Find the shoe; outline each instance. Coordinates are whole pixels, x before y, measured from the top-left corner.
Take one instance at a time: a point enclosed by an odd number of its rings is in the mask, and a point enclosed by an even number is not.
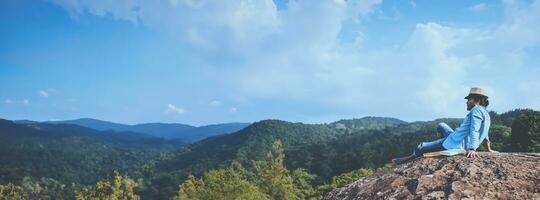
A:
[[[404,161],[400,158],[394,158],[393,160],[392,158],[392,163],[396,165],[400,164]]]

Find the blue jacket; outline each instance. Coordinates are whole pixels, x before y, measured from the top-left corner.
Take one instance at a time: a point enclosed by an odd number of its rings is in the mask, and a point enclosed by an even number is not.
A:
[[[442,146],[446,149],[472,149],[476,150],[484,139],[489,140],[488,132],[490,127],[490,122],[491,122],[489,114],[485,107],[477,105],[472,108],[463,121],[459,128],[455,129],[453,133],[451,133],[444,141]]]

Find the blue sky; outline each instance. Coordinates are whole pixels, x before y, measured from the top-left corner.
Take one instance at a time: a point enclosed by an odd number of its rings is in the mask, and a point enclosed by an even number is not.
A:
[[[88,117],[124,123],[171,122],[199,125],[228,122],[251,122],[270,118],[309,123],[331,122],[339,119],[378,116],[396,117],[407,121],[428,120],[444,117],[463,117],[467,112],[463,98],[471,86],[481,86],[489,93],[491,102],[489,109],[502,112],[517,108],[540,108],[540,1],[434,1],[337,0],[319,1],[299,0],[293,1],[251,0],[175,0],[161,1],[55,0],[47,1],[8,0],[0,2],[0,119],[58,120]]]

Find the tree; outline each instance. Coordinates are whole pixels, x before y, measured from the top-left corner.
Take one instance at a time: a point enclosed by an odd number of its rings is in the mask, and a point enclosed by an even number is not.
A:
[[[490,128],[489,132],[489,136],[491,145],[491,149],[499,151],[504,150],[509,150],[509,146],[510,134],[512,132],[511,128],[503,125],[493,124]]]
[[[363,177],[368,176],[373,174],[373,170],[369,168],[361,168],[350,172],[339,175],[332,178],[332,182],[331,184],[332,188],[336,188],[344,186],[357,180]]]
[[[89,189],[85,189],[81,191],[76,192],[76,199],[79,200],[140,200],[139,196],[134,193],[134,189],[137,185],[132,179],[127,176],[123,176],[119,175],[118,171],[114,171],[114,177],[110,180],[106,180],[108,179],[98,181],[95,186]]]
[[[28,195],[22,191],[22,188],[11,183],[9,183],[5,185],[0,185],[0,200],[19,200],[28,199]]]
[[[317,176],[313,174],[308,173],[306,170],[302,168],[298,168],[298,169],[293,170],[291,175],[293,180],[294,186],[296,188],[299,190],[301,199],[306,199],[310,197],[314,197],[315,196],[317,192],[315,188],[313,188],[312,183],[314,179],[316,179]]]
[[[174,199],[183,200],[212,199],[269,199],[268,195],[265,194],[255,185],[242,178],[240,174],[235,170],[231,168],[225,168],[227,169],[212,170],[204,174],[201,180],[191,176],[179,186],[178,196]]]
[[[272,149],[267,155],[266,160],[260,161],[253,161],[256,177],[256,182],[259,187],[264,192],[274,199],[300,199],[300,191],[294,187],[293,180],[289,174],[289,171],[285,167],[283,163],[285,157],[284,152],[281,141],[278,140],[272,143]]]
[[[514,121],[512,125],[512,129],[511,138],[513,148],[518,151],[540,152],[540,112],[533,111],[529,111],[524,113],[517,117]]]

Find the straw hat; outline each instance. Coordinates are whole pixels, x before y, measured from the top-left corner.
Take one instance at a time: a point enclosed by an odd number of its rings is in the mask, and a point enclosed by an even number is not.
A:
[[[469,95],[479,95],[483,96],[488,97],[484,90],[482,88],[478,87],[472,87],[470,90],[469,94],[464,98],[467,99],[471,96]]]

